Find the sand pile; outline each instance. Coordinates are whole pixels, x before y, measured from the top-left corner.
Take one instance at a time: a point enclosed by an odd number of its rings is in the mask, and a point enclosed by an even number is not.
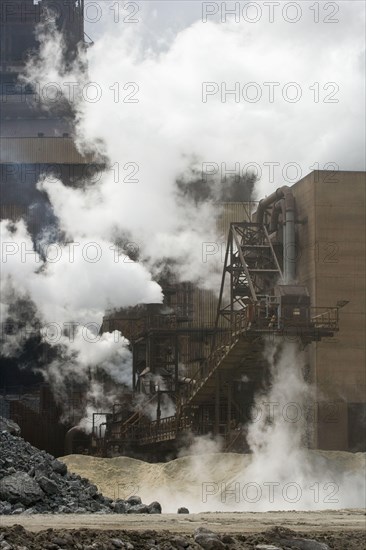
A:
[[[102,493],[114,499],[119,498],[124,499],[133,494],[139,495],[143,501],[157,500],[162,504],[163,512],[175,513],[179,506],[187,506],[191,512],[216,511],[316,510],[321,509],[362,508],[365,504],[365,467],[366,453],[353,453],[333,451],[313,451],[303,450],[301,467],[302,475],[294,479],[286,476],[287,466],[283,463],[281,473],[275,479],[272,474],[266,475],[265,467],[254,479],[252,475],[252,455],[242,455],[234,453],[214,453],[203,455],[188,456],[165,463],[152,464],[126,457],[119,457],[107,459],[81,455],[70,455],[59,459],[65,462],[70,470],[90,479]]]

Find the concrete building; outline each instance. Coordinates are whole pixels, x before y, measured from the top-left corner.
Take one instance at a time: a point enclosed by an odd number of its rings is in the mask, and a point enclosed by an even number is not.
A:
[[[319,307],[337,305],[343,306],[339,311],[339,332],[332,338],[312,343],[309,350],[312,379],[316,386],[318,409],[317,427],[314,446],[323,449],[354,450],[366,450],[365,436],[366,432],[365,315],[365,208],[366,172],[334,171],[314,171],[291,187],[296,201],[297,218],[305,223],[298,226],[299,247],[296,270],[298,281],[308,287],[313,305]]]

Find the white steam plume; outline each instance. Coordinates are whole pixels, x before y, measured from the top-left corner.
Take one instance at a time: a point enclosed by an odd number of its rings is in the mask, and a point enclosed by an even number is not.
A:
[[[247,426],[247,436],[251,454],[221,453],[223,442],[210,436],[197,437],[181,451],[180,457],[163,468],[164,477],[158,488],[142,486],[141,493],[151,498],[153,494],[162,502],[165,511],[174,512],[177,505],[184,503],[192,512],[221,511],[317,510],[324,509],[363,508],[365,496],[365,453],[311,450],[307,448],[308,430],[314,427],[308,420],[308,413],[315,399],[314,390],[305,380],[303,371],[306,359],[305,353],[299,350],[296,344],[281,345],[277,343],[267,343],[266,355],[271,369],[270,388],[257,394],[253,407],[253,419]],[[173,492],[175,501],[170,500]],[[169,493],[164,487],[169,487]]]
[[[47,249],[48,263],[42,254],[33,249],[33,243],[23,221],[13,224],[3,220],[0,225],[3,257],[1,278],[2,320],[17,323],[23,320],[14,318],[14,312],[9,319],[10,304],[17,298],[31,301],[37,308],[38,324],[30,323],[14,333],[4,334],[3,354],[16,357],[26,340],[40,329],[43,341],[58,350],[56,354],[51,354],[47,366],[40,369],[46,380],[51,384],[58,402],[64,405],[63,415],[66,419],[71,413],[67,405],[67,396],[73,384],[83,384],[87,387],[90,382],[90,372],[100,371],[106,373],[114,384],[129,386],[131,381],[132,365],[131,353],[128,348],[128,341],[118,332],[99,334],[105,310],[111,307],[126,307],[140,303],[161,301],[161,290],[158,284],[152,281],[151,276],[143,265],[132,261],[120,252],[116,257],[115,247],[105,241],[92,242],[85,239],[66,244],[54,244]],[[100,390],[98,400],[94,392],[93,403],[98,407],[105,407],[111,399],[103,398]]]

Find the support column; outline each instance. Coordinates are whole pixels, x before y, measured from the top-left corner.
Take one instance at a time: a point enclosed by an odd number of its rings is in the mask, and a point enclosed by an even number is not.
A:
[[[179,371],[178,373],[179,365],[179,339],[177,334],[175,337],[175,355],[174,362],[175,360],[174,383],[174,388],[176,400],[178,397],[178,381]]]
[[[215,435],[219,435],[220,413],[220,379],[219,372],[220,371],[216,370],[215,377],[215,416],[214,433]]]
[[[132,345],[132,353],[133,371],[133,375],[132,386],[134,392],[136,390],[137,370],[137,346],[134,342]]]
[[[229,434],[231,427],[231,416],[232,398],[231,383],[229,379],[228,381],[227,394],[227,430]]]

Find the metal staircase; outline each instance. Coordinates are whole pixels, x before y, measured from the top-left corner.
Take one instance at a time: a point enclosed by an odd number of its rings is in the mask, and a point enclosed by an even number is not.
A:
[[[194,413],[202,407],[211,407],[221,390],[220,380],[229,380],[232,375],[250,374],[250,378],[260,379],[263,374],[261,368],[261,355],[266,337],[283,337],[287,330],[305,345],[311,341],[318,340],[325,336],[332,336],[338,329],[338,308],[310,308],[310,299],[306,293],[302,294],[304,287],[284,284],[286,276],[282,268],[284,261],[281,246],[273,245],[265,224],[253,222],[241,222],[230,225],[219,297],[215,327],[210,354],[194,375],[180,390],[176,400],[176,415],[148,422],[142,411],[135,413],[119,427],[119,437],[140,446],[175,440],[181,433],[196,429]],[[238,437],[237,433],[228,433],[227,447],[231,449]],[[274,289],[279,286],[282,291],[276,295]]]

